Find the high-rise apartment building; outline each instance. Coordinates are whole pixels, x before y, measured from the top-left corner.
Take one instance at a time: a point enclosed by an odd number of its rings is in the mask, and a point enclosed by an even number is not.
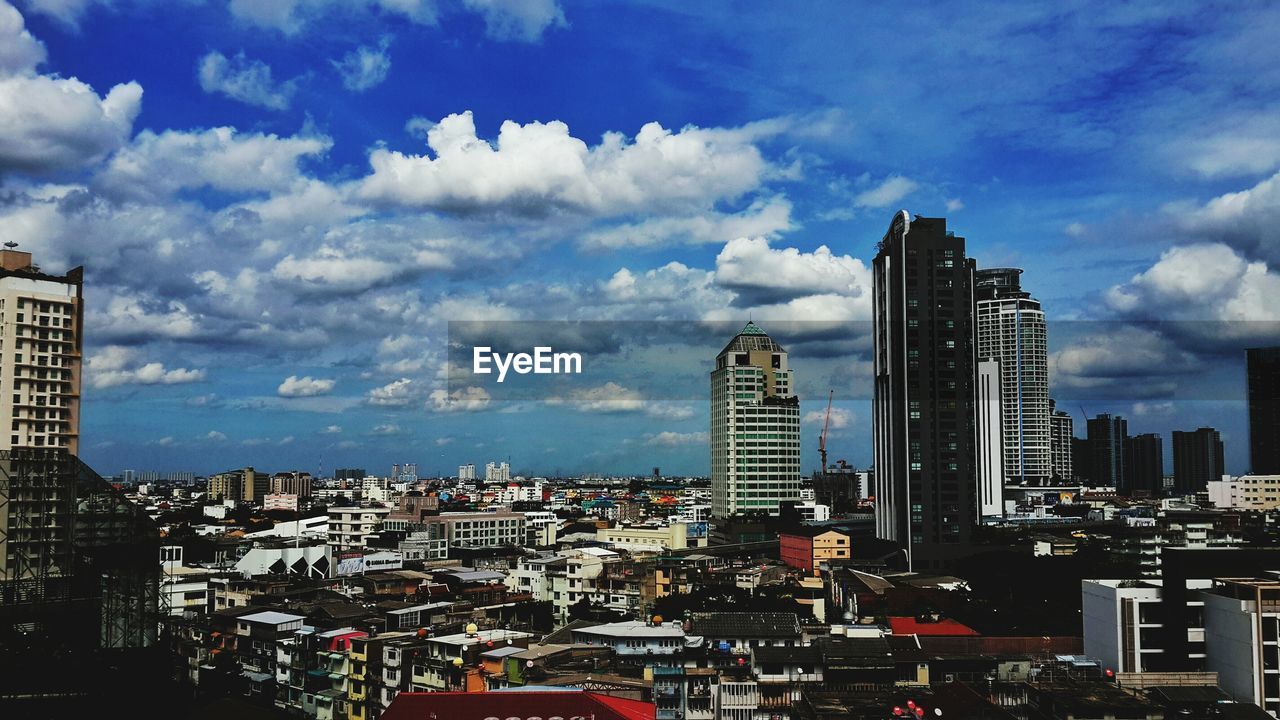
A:
[[[1210,481],[1220,481],[1225,473],[1224,445],[1219,432],[1210,426],[1192,431],[1173,431],[1172,436],[1174,472],[1174,491],[1178,494],[1188,494],[1205,491]]]
[[[939,567],[966,550],[979,509],[976,489],[973,326],[973,262],[965,257],[965,239],[947,231],[945,218],[911,218],[905,210],[895,216],[873,262],[874,396],[873,411],[877,535],[903,545],[912,569]]]
[[[1159,495],[1163,490],[1164,467],[1163,456],[1163,443],[1160,434],[1148,433],[1126,438],[1125,476],[1127,489],[1134,493],[1143,493],[1153,496]]]
[[[270,489],[270,475],[259,471],[255,471],[253,466],[212,475],[208,478],[207,497],[212,500],[235,500],[247,503],[261,504]]]
[[[310,473],[303,471],[291,471],[273,474],[270,478],[268,486],[268,494],[276,494],[293,495],[300,499],[307,499],[312,496],[313,480]]]
[[[1126,473],[1125,463],[1127,431],[1127,419],[1104,413],[1086,421],[1088,448],[1086,459],[1088,463],[1088,478],[1093,485],[1116,487],[1121,492],[1129,489]]]
[[[82,299],[83,269],[77,266],[65,275],[46,274],[33,264],[31,253],[17,251],[10,246],[0,251],[0,399],[0,429],[0,449],[24,447],[49,447],[65,449],[73,454],[78,452],[81,381],[83,306]]]
[[[760,511],[777,514],[781,503],[800,499],[800,427],[799,400],[794,392],[795,380],[789,368],[787,352],[754,323],[750,322],[719,352],[711,378],[710,442],[711,449],[712,515],[721,519],[745,512]]]
[[[1074,422],[1072,416],[1065,411],[1057,410],[1054,401],[1050,399],[1050,448],[1051,468],[1053,479],[1061,481],[1068,481],[1076,477],[1073,459],[1072,442],[1074,438]]]
[[[1255,348],[1247,350],[1247,364],[1250,446],[1250,471],[1256,475],[1280,475],[1280,346],[1264,348]]]
[[[472,482],[476,480],[476,468],[475,464],[466,464],[458,466],[458,477],[461,482]]]
[[[510,482],[511,478],[509,462],[504,461],[500,463],[490,462],[486,464],[485,479],[485,483],[505,483]]]
[[[979,269],[975,274],[974,287],[977,360],[999,360],[1002,403],[1004,477],[1012,483],[1043,483],[1052,476],[1051,435],[1048,385],[1047,325],[1041,304],[1020,287],[1021,268]]]

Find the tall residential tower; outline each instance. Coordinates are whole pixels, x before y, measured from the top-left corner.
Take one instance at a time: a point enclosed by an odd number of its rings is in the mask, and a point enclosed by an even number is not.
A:
[[[754,323],[750,322],[719,352],[711,378],[710,442],[711,449],[712,515],[721,519],[749,511],[764,511],[776,515],[783,501],[798,501],[800,485],[800,421],[798,397],[794,393],[794,377],[789,369],[787,352]]]
[[[1020,288],[1021,268],[979,269],[975,275],[976,354],[979,361],[995,360],[999,362],[999,388],[1001,397],[1004,478],[1011,483],[1043,484],[1053,476],[1052,463],[1046,320],[1040,303]]]
[[[973,262],[965,257],[965,240],[947,231],[945,218],[913,218],[903,210],[896,215],[879,246],[873,265],[874,395],[873,408],[873,449],[875,461],[876,530],[879,537],[896,541],[905,548],[912,569],[938,568],[965,552],[979,511],[975,461],[975,364],[972,344]]]
[[[1247,363],[1250,451],[1250,472],[1255,475],[1280,475],[1280,346],[1247,349]]]

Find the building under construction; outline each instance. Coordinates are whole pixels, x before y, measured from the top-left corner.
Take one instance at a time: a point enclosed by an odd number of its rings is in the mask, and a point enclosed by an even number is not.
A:
[[[133,677],[155,660],[159,622],[159,537],[156,527],[145,514],[77,457],[61,448],[0,448],[0,706],[26,702],[45,715],[52,708],[92,701],[97,692],[115,684],[120,672]]]

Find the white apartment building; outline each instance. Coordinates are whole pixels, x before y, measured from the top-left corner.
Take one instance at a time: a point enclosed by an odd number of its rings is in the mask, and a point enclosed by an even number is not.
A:
[[[1165,653],[1160,639],[1164,631],[1162,581],[1153,579],[1139,580],[1086,580],[1082,582],[1082,606],[1085,654],[1117,672],[1138,673],[1150,670],[1153,656]],[[1189,646],[1200,651],[1188,653],[1188,658],[1203,663],[1206,656],[1204,652],[1205,627],[1202,619],[1186,629]],[[1188,580],[1188,589],[1193,591],[1211,588],[1212,580]],[[1198,611],[1191,615],[1198,618],[1205,603],[1192,592],[1188,605]]]
[[[388,508],[332,507],[328,511],[328,545],[335,550],[350,550],[363,548],[371,535],[375,534],[380,527],[383,519],[392,511]]]
[[[474,482],[476,479],[476,467],[474,463],[468,464],[460,465],[458,469],[458,477],[461,482]]]
[[[430,539],[445,540],[449,547],[467,547],[474,548],[512,546],[523,546],[527,541],[525,514],[502,509],[469,513],[442,513],[436,516],[426,516],[421,520],[422,530]]]
[[[1218,672],[1219,686],[1237,700],[1253,702],[1275,717],[1280,717],[1280,574],[1273,573],[1267,577],[1259,578],[1215,580],[1211,589],[1203,593],[1206,649],[1210,661],[1209,669]]]
[[[1014,268],[980,269],[975,276],[976,355],[979,361],[994,360],[999,362],[1000,409],[1002,418],[1003,475],[1006,481],[1017,483],[1050,479],[1052,473],[1050,411],[1048,392],[1047,326],[1041,304],[1020,288],[1021,270]]]
[[[42,273],[32,262],[32,254],[7,247],[0,251],[0,396],[6,400],[0,404],[0,420],[7,431],[0,434],[0,449],[19,447],[54,447],[78,453],[83,309],[82,293],[83,269],[78,267],[61,276]]]
[[[485,479],[485,483],[507,483],[511,481],[510,466],[508,462],[504,461],[500,463],[490,462],[486,464]]]

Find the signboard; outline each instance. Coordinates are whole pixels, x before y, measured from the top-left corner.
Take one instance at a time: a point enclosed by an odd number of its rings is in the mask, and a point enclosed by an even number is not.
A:
[[[362,553],[352,553],[348,552],[339,554],[336,560],[335,574],[338,576],[353,575],[363,573],[365,569],[365,559]]]
[[[708,522],[696,522],[694,523],[687,523],[687,537],[692,538],[702,538],[707,537],[708,531]]]

